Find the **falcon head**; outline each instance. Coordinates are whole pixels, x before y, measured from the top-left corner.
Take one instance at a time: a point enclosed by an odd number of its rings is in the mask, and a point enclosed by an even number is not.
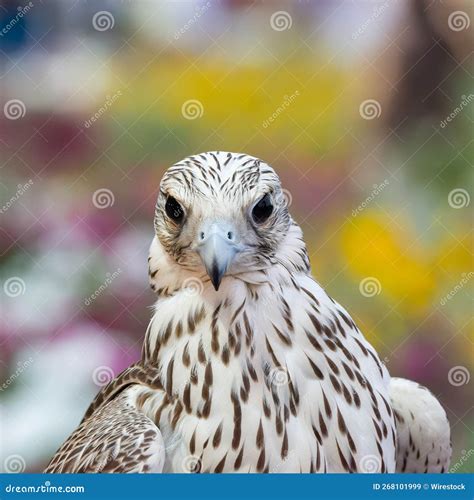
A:
[[[175,273],[174,279],[179,281],[188,276],[207,276],[217,292],[224,277],[253,273],[267,269],[278,260],[278,255],[292,223],[287,204],[278,176],[268,164],[254,157],[243,154],[220,152],[209,152],[186,158],[170,167],[162,179],[155,211],[154,225],[156,237],[152,245],[150,256],[150,275],[152,279],[161,266],[167,268],[161,272],[159,283],[166,273]]]

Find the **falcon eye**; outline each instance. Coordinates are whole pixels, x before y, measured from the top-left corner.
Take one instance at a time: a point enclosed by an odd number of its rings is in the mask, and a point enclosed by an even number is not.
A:
[[[252,217],[256,223],[262,223],[266,221],[272,213],[273,209],[272,201],[270,195],[267,193],[256,203],[252,210]]]
[[[169,196],[166,201],[165,208],[166,213],[170,219],[177,223],[181,223],[184,218],[184,210],[177,200],[173,196]]]

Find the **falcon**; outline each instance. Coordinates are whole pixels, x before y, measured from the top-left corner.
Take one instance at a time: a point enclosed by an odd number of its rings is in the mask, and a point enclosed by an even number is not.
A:
[[[188,157],[169,168],[161,181],[154,219],[154,235],[148,260],[150,284],[157,296],[154,313],[146,331],[141,360],[124,371],[99,392],[78,427],[52,458],[45,472],[213,472],[308,473],[327,472],[446,472],[451,454],[450,430],[445,411],[428,389],[408,380],[392,378],[372,346],[368,343],[347,311],[327,294],[311,275],[308,255],[301,229],[289,214],[288,203],[276,173],[267,163],[249,155],[223,152],[210,152]]]

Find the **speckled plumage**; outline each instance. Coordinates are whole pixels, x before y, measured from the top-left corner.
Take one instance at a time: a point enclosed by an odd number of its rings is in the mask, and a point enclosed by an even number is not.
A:
[[[158,296],[155,312],[146,333],[141,361],[123,372],[96,396],[80,426],[57,452],[46,472],[187,472],[347,472],[442,471],[448,468],[450,455],[449,428],[444,411],[429,391],[411,382],[392,379],[372,346],[368,343],[347,312],[329,296],[311,276],[309,262],[300,227],[291,219],[276,172],[261,160],[245,155],[217,152],[192,156],[172,166],[162,180],[155,216],[155,236],[150,249],[149,265],[151,286]],[[232,226],[240,241],[239,254],[227,271],[218,291],[214,289],[196,252],[195,241],[204,221],[210,218]],[[274,210],[265,224],[255,225],[248,214],[251,206],[267,192],[271,194]],[[186,212],[186,223],[179,225],[167,218],[164,207],[168,195],[180,200]],[[423,433],[429,413],[436,423]]]

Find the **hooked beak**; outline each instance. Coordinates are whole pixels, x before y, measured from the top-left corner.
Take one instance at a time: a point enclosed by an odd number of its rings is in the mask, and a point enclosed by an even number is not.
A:
[[[218,290],[223,277],[233,261],[236,254],[239,250],[238,246],[235,240],[235,232],[233,228],[226,223],[220,222],[214,222],[206,226],[199,234],[199,243],[197,249],[209,277],[216,291]]]

